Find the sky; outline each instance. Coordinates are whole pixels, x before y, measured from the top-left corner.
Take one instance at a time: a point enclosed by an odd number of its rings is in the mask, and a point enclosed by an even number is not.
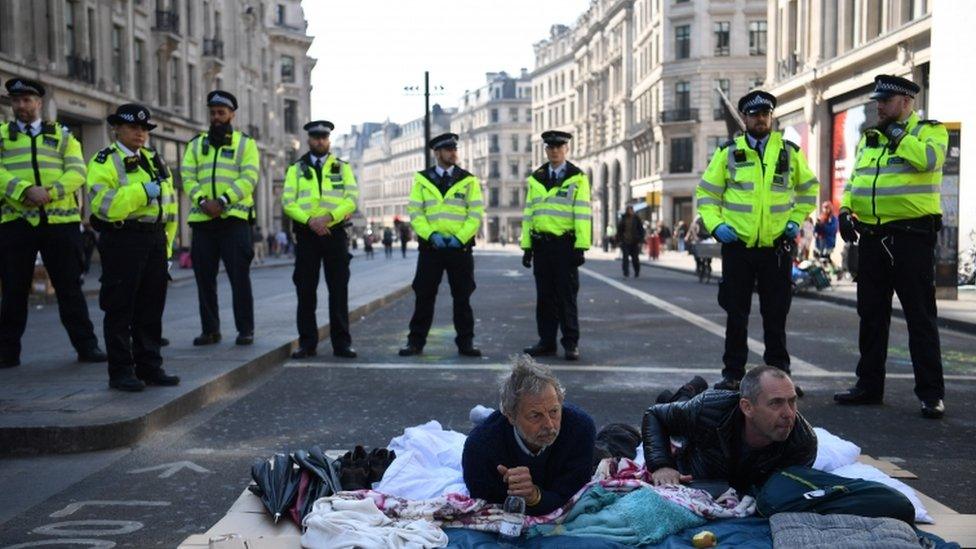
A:
[[[484,73],[505,71],[516,76],[523,67],[531,71],[534,67],[533,44],[548,37],[552,24],[572,25],[590,4],[590,0],[304,0],[302,5],[308,25],[307,33],[315,38],[308,54],[318,60],[312,74],[311,119],[328,119],[336,125],[336,133],[346,133],[351,125],[389,120],[400,124],[424,115],[423,95],[408,96],[403,86],[418,86],[422,91],[424,70],[430,71],[431,86],[444,86],[441,95],[431,97],[431,105],[456,106],[465,90],[478,88],[486,82]]]

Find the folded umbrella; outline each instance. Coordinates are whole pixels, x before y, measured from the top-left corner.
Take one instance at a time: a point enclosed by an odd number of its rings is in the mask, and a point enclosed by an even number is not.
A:
[[[300,525],[305,516],[311,512],[314,502],[320,498],[330,496],[342,490],[338,472],[339,464],[327,457],[320,447],[315,446],[307,451],[299,450],[292,455],[294,460],[301,468],[302,474],[300,491],[291,510],[293,520]]]
[[[251,470],[252,478],[256,484],[248,487],[251,492],[259,496],[276,523],[291,505],[296,498],[301,477],[299,465],[288,455],[279,453],[267,460],[254,463]]]

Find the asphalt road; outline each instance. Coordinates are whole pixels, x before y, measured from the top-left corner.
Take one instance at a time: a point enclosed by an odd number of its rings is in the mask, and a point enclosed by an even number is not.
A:
[[[516,255],[487,252],[476,258],[478,288],[473,297],[476,320],[476,342],[486,354],[481,360],[458,357],[454,350],[449,293],[444,282],[430,339],[423,357],[399,358],[395,352],[404,342],[414,299],[411,295],[354,323],[351,333],[361,358],[354,362],[333,363],[331,355],[300,363],[290,363],[131,448],[101,453],[0,461],[0,477],[12,493],[39,491],[52,494],[37,505],[8,512],[0,528],[0,547],[58,539],[94,540],[64,547],[96,547],[94,539],[121,547],[172,547],[190,534],[204,532],[223,515],[248,483],[250,464],[257,458],[318,444],[329,449],[384,445],[406,427],[437,419],[448,429],[468,432],[468,411],[474,404],[496,405],[496,383],[509,356],[535,341],[534,288],[530,272],[522,268]],[[788,345],[795,358],[795,377],[807,393],[799,408],[810,421],[860,445],[865,454],[903,459],[901,466],[920,476],[909,483],[960,512],[976,513],[976,466],[976,337],[942,331],[946,371],[959,378],[948,382],[947,417],[941,422],[921,419],[913,393],[904,322],[893,320],[886,405],[855,410],[832,405],[831,394],[852,384],[856,353],[857,316],[852,308],[812,300],[795,300],[790,315]],[[713,382],[719,378],[723,340],[713,332],[724,326],[724,315],[715,301],[716,285],[701,285],[692,276],[646,267],[639,279],[623,279],[616,263],[589,260],[580,279],[581,363],[567,363],[558,358],[548,359],[567,388],[568,399],[588,409],[599,425],[619,421],[639,424],[642,412],[662,389],[676,387],[696,373]],[[761,342],[761,324],[755,303],[751,336]],[[273,269],[282,284],[290,284],[290,269]]]

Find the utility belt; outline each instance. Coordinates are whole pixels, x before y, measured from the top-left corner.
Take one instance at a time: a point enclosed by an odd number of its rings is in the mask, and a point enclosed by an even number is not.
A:
[[[111,222],[106,221],[92,215],[90,219],[91,226],[100,232],[135,232],[152,233],[165,231],[165,223],[150,223],[130,220]]]
[[[898,220],[882,224],[868,224],[858,220],[855,221],[855,227],[858,233],[864,236],[877,236],[881,237],[899,234],[912,234],[922,236],[932,236],[939,232],[943,227],[942,216],[938,214],[934,214],[917,218]]]
[[[545,233],[533,231],[530,236],[533,243],[546,243],[566,241],[571,242],[575,242],[575,234],[573,231],[569,231],[560,235],[556,235],[551,233]]]

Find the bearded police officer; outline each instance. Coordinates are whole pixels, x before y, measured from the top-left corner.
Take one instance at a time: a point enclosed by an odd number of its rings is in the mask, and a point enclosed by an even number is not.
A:
[[[589,181],[582,171],[566,159],[572,134],[560,131],[546,131],[541,134],[548,161],[530,175],[527,181],[526,205],[523,212],[521,246],[524,251],[522,263],[527,268],[533,267],[537,294],[536,317],[539,342],[523,351],[534,357],[556,354],[557,327],[561,329],[565,360],[579,360],[579,329],[577,303],[577,294],[579,286],[578,267],[584,263],[584,253],[591,245],[591,213]]]
[[[5,83],[12,104],[15,121],[0,125],[0,248],[0,284],[2,288],[2,304],[0,308],[0,369],[20,365],[21,338],[26,328],[28,301],[36,257],[39,251],[55,289],[61,320],[78,355],[78,360],[84,362],[104,362],[107,356],[99,348],[81,286],[83,260],[79,210],[75,192],[85,183],[85,167],[80,144],[67,128],[58,123],[40,119],[45,89],[39,82],[15,77]]]
[[[104,312],[104,334],[108,351],[109,386],[118,390],[134,392],[143,390],[146,385],[174,386],[179,383],[179,377],[166,374],[162,367],[161,346],[162,319],[167,291],[167,260],[172,254],[172,245],[176,232],[177,207],[171,173],[158,152],[146,146],[150,131],[156,127],[147,108],[137,104],[125,104],[107,118],[115,133],[117,141],[97,154],[89,163],[87,187],[92,209],[91,223],[101,234],[98,244],[103,269],[100,304]]]
[[[860,320],[858,379],[854,387],[833,397],[840,404],[880,404],[883,397],[892,297],[897,292],[907,323],[910,351],[915,377],[915,394],[920,399],[922,415],[927,418],[941,418],[944,414],[944,384],[934,285],[934,253],[937,235],[942,225],[940,189],[948,139],[947,129],[935,120],[920,120],[914,109],[914,98],[921,88],[913,82],[896,76],[880,75],[875,78],[875,89],[871,97],[877,101],[879,124],[865,131],[858,144],[853,174],[844,192],[840,217],[840,233],[846,242],[859,242],[859,263],[857,280],[857,297]]]
[[[254,320],[252,291],[249,271],[254,252],[250,225],[254,220],[253,193],[259,178],[259,153],[254,139],[233,128],[232,124],[238,105],[237,99],[227,91],[215,90],[207,95],[210,121],[210,129],[191,140],[186,147],[181,171],[184,190],[192,203],[188,220],[192,230],[191,258],[197,285],[202,329],[202,334],[193,340],[194,345],[216,344],[221,338],[217,291],[217,276],[219,264],[222,260],[231,285],[235,326],[238,333],[236,345],[249,345],[253,343]]]
[[[348,240],[344,225],[348,217],[356,210],[358,187],[350,165],[340,160],[330,153],[330,134],[335,127],[330,121],[314,121],[303,126],[308,134],[309,151],[287,169],[282,197],[282,205],[285,212],[294,222],[296,241],[295,267],[293,277],[297,292],[297,320],[299,335],[299,348],[292,354],[292,358],[299,359],[314,356],[318,342],[318,327],[316,319],[317,295],[320,267],[324,267],[329,296],[329,325],[333,354],[338,357],[355,358],[357,353],[351,348],[348,313],[349,254],[347,250]]]
[[[723,378],[714,388],[736,390],[744,373],[748,355],[747,332],[753,289],[758,288],[765,343],[764,362],[789,373],[790,359],[786,346],[786,321],[791,299],[792,250],[800,227],[817,205],[819,184],[799,147],[772,129],[772,112],[778,102],[774,96],[763,91],[752,91],[739,100],[738,109],[744,116],[747,132],[721,146],[713,156],[696,190],[698,211],[706,227],[722,244],[722,275],[717,299],[727,315]]]
[[[453,301],[453,320],[456,333],[455,341],[460,355],[474,357],[482,356],[480,350],[473,345],[474,329],[474,318],[470,303],[470,297],[476,288],[472,247],[484,213],[484,208],[480,184],[476,177],[456,165],[458,160],[457,145],[459,136],[451,132],[432,138],[428,145],[434,152],[437,162],[435,166],[416,173],[408,204],[411,225],[418,236],[419,252],[416,273],[412,285],[416,297],[415,310],[410,322],[407,345],[398,352],[400,356],[419,355],[424,348],[433,319],[435,302],[439,285],[446,270]]]

